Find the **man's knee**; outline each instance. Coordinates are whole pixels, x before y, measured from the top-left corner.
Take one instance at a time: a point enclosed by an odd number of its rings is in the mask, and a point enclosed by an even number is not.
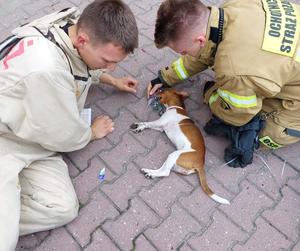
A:
[[[57,194],[54,198],[53,196],[41,199],[41,198],[23,196],[22,211],[20,221],[20,235],[24,235],[47,230],[53,229],[64,225],[70,222],[77,217],[79,208],[79,204],[76,196],[71,196],[74,194]]]
[[[62,225],[66,224],[74,219],[78,216],[79,204],[77,198],[75,197],[69,198],[71,197],[67,196],[65,197],[67,198],[61,197],[61,200],[59,204],[58,203],[54,204],[54,206],[51,211],[52,211],[53,217],[58,219],[58,224],[61,222]]]
[[[261,132],[259,138],[260,144],[271,149],[277,149],[282,147],[288,145],[298,142],[300,139],[299,137],[290,136],[287,132],[286,128],[279,125],[274,122],[274,121],[270,119],[266,121],[266,123],[265,127]]]

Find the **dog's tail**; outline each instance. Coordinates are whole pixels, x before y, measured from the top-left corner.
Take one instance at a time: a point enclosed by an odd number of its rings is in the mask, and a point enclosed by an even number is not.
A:
[[[229,201],[215,194],[214,193],[209,187],[207,183],[205,171],[204,167],[197,169],[200,181],[201,186],[205,193],[210,197],[217,202],[221,203],[222,204],[228,204],[229,206],[230,202]]]

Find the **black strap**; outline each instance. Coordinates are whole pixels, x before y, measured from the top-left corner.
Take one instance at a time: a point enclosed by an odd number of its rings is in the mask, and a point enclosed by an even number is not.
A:
[[[218,46],[221,41],[222,41],[223,37],[224,18],[224,10],[221,8],[219,8],[219,19],[218,28],[214,27],[211,27],[210,30],[210,35],[209,40],[213,41]]]
[[[38,28],[33,26],[34,28],[46,38],[50,41],[54,43],[55,45],[61,49],[67,59],[69,65],[70,71],[73,76],[75,79],[76,80],[87,82],[90,76],[91,76],[88,69],[87,67],[87,71],[88,77],[86,77],[75,75],[74,74],[72,69],[70,60],[68,56],[61,46],[57,42],[55,39],[53,34],[49,31],[48,31],[47,35],[43,34]]]

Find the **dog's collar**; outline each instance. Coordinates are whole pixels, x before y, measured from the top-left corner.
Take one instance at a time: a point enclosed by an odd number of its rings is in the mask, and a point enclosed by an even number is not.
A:
[[[185,110],[183,107],[177,106],[169,106],[169,108],[168,106],[166,110],[174,109],[178,109]]]

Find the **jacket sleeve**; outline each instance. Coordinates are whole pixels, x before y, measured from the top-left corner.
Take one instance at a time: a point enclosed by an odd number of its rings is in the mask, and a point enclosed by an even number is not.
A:
[[[165,83],[171,86],[196,74],[206,69],[209,65],[208,61],[200,57],[201,58],[197,58],[187,55],[185,55],[180,57],[171,64],[173,65],[161,69],[160,74]]]
[[[225,122],[235,126],[241,126],[247,123],[257,114],[261,111],[264,98],[274,97],[273,96],[280,92],[280,87],[273,82],[266,79],[248,76],[238,76],[234,77],[225,77],[217,83],[218,88],[211,94],[208,100],[204,101],[209,103],[212,113]]]
[[[74,81],[73,77],[70,73],[56,70],[57,71],[48,71],[32,73],[21,81],[24,86],[25,92],[22,102],[24,112],[24,116],[22,120],[19,124],[13,126],[13,130],[16,135],[27,140],[38,143],[47,149],[54,151],[63,152],[73,151],[82,148],[89,143],[91,136],[91,127],[81,119],[77,105],[76,97],[74,87]]]

